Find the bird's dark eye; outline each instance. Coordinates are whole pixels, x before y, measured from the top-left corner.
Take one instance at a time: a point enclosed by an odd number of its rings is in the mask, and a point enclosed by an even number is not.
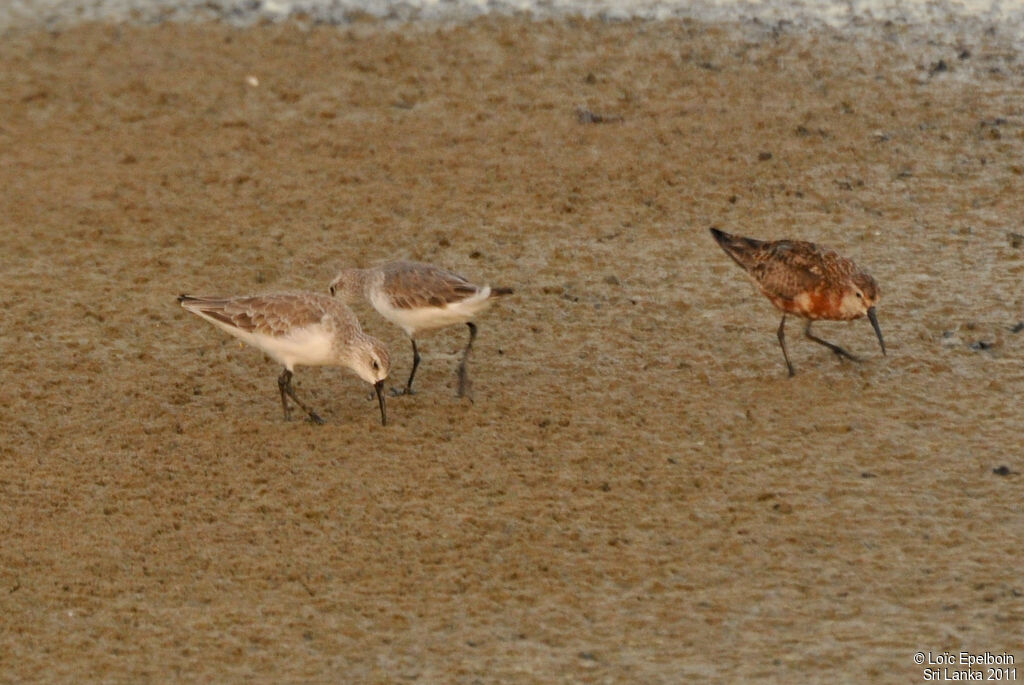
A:
[[[856,291],[856,295],[859,299],[863,299],[863,295],[859,290],[857,293]]]
[[[332,296],[336,295],[335,294],[335,286],[332,285],[329,287],[329,291]]]
[[[372,364],[373,369],[375,370],[379,370],[379,365],[377,361],[373,361]]]

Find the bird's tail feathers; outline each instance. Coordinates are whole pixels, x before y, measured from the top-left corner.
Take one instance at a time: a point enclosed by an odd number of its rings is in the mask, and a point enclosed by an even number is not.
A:
[[[730,234],[711,226],[710,231],[715,240],[730,257],[744,269],[749,269],[753,255],[764,245],[764,241]]]

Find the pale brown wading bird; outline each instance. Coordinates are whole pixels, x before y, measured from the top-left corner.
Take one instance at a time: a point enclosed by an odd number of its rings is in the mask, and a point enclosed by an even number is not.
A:
[[[348,303],[355,296],[363,296],[386,319],[402,328],[411,339],[413,351],[413,365],[405,389],[395,394],[412,394],[412,384],[420,359],[416,341],[417,334],[465,322],[471,333],[458,368],[458,397],[464,396],[469,384],[466,363],[478,329],[471,319],[477,314],[489,306],[493,297],[513,294],[513,289],[474,285],[455,273],[428,264],[406,261],[396,261],[379,266],[365,269],[345,269],[338,274],[329,286],[330,293]]]
[[[783,314],[777,333],[790,377],[795,374],[785,346],[784,329],[787,314],[795,314],[808,320],[804,332],[807,338],[827,347],[837,355],[855,361],[860,361],[841,347],[817,337],[810,332],[814,320],[853,320],[866,315],[874,328],[884,356],[887,350],[877,319],[875,306],[880,299],[880,290],[874,279],[848,259],[831,250],[810,242],[789,240],[763,241],[732,235],[711,227],[712,236],[728,255],[746,271],[761,291]]]
[[[295,365],[327,365],[348,367],[375,388],[380,408],[382,425],[386,425],[386,406],[382,388],[390,368],[390,360],[385,346],[378,340],[363,333],[356,317],[348,307],[327,295],[306,292],[243,297],[197,297],[182,295],[177,298],[182,307],[247,343],[262,350],[285,367],[278,381],[285,420],[289,420],[291,412],[288,402],[289,397],[317,424],[325,423],[320,416],[297,397],[290,384]]]

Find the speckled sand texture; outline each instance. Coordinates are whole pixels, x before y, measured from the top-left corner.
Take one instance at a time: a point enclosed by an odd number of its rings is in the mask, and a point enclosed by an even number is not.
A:
[[[921,682],[916,651],[1020,652],[1024,613],[1022,484],[1024,264],[1024,63],[996,32],[936,43],[900,26],[790,34],[785,27],[490,19],[459,26],[393,28],[364,20],[345,27],[182,25],[9,32],[0,43],[0,675],[3,682],[371,682],[472,683]],[[329,423],[282,422],[274,364],[179,308],[174,296],[325,288],[336,268],[398,258],[426,260],[518,292],[483,315],[471,362],[474,402],[453,397],[464,326],[423,340],[417,395],[392,399],[385,428],[363,382],[340,369],[299,369],[296,388]],[[789,380],[775,336],[779,316],[707,234],[710,225],[756,237],[812,239],[838,249],[876,277],[884,295],[878,312],[890,354],[883,359],[868,321],[819,324],[814,331],[865,358],[861,365],[840,361],[792,329],[789,345],[797,376]],[[396,386],[405,380],[412,357],[404,334],[362,306],[363,328],[391,346]]]

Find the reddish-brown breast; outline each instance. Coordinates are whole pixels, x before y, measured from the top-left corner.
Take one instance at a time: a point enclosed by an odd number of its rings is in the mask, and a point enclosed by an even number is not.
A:
[[[764,295],[781,311],[812,319],[846,319],[851,317],[840,310],[843,295],[859,271],[854,263],[833,251],[810,242],[789,240],[761,241],[732,235],[716,229],[711,232],[718,243],[750,276]]]

